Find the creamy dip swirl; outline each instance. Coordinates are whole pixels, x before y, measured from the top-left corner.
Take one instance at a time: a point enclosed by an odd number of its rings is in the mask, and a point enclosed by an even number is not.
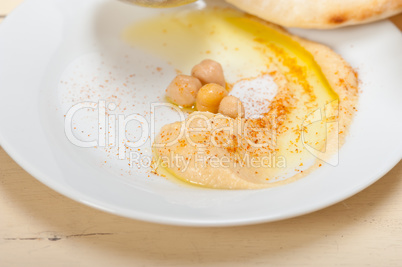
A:
[[[178,14],[173,17],[165,16],[128,30],[124,37],[131,43],[142,46],[165,57],[176,68],[185,72],[191,65],[208,57],[220,62],[224,68],[227,81],[233,85],[247,84],[243,81],[268,78],[276,84],[276,94],[259,103],[263,110],[254,116],[251,111],[245,119],[232,119],[222,115],[205,112],[192,112],[186,120],[164,126],[153,144],[154,164],[157,172],[164,170],[177,178],[190,183],[211,188],[228,189],[253,189],[270,187],[290,182],[302,177],[331,159],[332,154],[336,153],[343,141],[356,109],[358,94],[358,79],[356,74],[348,64],[328,47],[293,36],[276,26],[236,11],[216,8],[215,9]],[[129,37],[152,31],[157,25],[165,25],[160,35],[150,36],[146,41]],[[188,34],[188,38],[182,38],[184,33]],[[192,27],[197,24],[197,31]]]

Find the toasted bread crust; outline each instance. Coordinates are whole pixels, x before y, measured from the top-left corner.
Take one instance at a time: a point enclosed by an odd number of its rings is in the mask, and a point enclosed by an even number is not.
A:
[[[320,29],[327,29],[359,24],[366,23],[386,18],[402,12],[402,0],[327,0],[314,1],[306,0],[289,0],[285,1],[271,0],[256,0],[252,1],[244,0],[225,0],[246,12],[257,16],[265,20],[287,27],[313,28]]]

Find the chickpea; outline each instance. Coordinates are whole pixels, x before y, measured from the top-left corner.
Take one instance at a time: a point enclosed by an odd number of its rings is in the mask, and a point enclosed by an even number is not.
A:
[[[213,60],[207,59],[196,65],[194,66],[192,70],[192,76],[198,78],[201,82],[204,85],[210,83],[215,83],[225,87],[226,84],[223,71],[221,64]]]
[[[237,97],[233,96],[225,96],[220,103],[218,112],[224,115],[229,117],[234,118],[240,117],[243,118],[245,114],[245,110],[243,105],[242,103]]]
[[[202,111],[208,111],[213,113],[217,113],[219,108],[219,105],[221,101],[228,93],[225,88],[217,84],[212,83],[210,84],[204,85],[199,91],[197,95],[196,102],[196,104],[197,110]]]
[[[199,90],[202,86],[201,82],[196,78],[191,76],[185,75],[177,75],[174,79],[170,84],[166,90],[168,96],[173,103],[184,107],[188,107],[193,105],[195,103],[197,94]]]

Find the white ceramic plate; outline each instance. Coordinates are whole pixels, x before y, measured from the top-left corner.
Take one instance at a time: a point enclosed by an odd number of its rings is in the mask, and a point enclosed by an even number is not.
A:
[[[202,226],[222,226],[247,224],[272,221],[297,216],[323,208],[349,197],[365,188],[380,178],[400,160],[402,149],[402,89],[402,34],[388,21],[330,31],[291,30],[295,33],[330,46],[358,70],[362,84],[359,108],[346,143],[342,148],[339,156],[340,162],[337,167],[324,166],[303,179],[288,185],[264,190],[238,191],[210,190],[181,185],[144,172],[128,168],[127,164],[114,158],[116,150],[110,149],[80,148],[69,142],[64,131],[64,114],[72,104],[85,100],[97,101],[102,98],[120,104],[118,108],[130,106],[130,112],[144,112],[149,102],[154,101],[175,73],[167,63],[155,56],[132,49],[119,62],[117,53],[111,59],[106,48],[123,47],[120,34],[125,27],[147,17],[156,15],[160,12],[175,12],[184,8],[203,8],[203,2],[175,10],[155,10],[131,6],[117,1],[95,0],[27,0],[0,25],[0,142],[4,149],[26,170],[39,180],[60,193],[87,205],[112,213],[136,219],[168,224]],[[76,122],[82,135],[90,140],[96,125],[90,125],[91,114],[87,112],[81,122]],[[178,119],[167,112],[163,112],[161,123]],[[112,91],[119,86],[126,95]],[[123,87],[128,82],[128,87],[137,87],[133,92]],[[158,66],[163,68],[163,73],[154,70]],[[129,73],[137,73],[131,81]],[[145,147],[143,151],[145,155],[150,151]],[[111,86],[105,79],[110,79]]]

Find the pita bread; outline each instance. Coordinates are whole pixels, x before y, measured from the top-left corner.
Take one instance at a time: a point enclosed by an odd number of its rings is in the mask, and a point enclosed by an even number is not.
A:
[[[327,29],[370,22],[386,18],[402,11],[402,0],[321,0],[317,1],[307,0],[256,0],[252,1],[248,0],[225,0],[242,10],[268,21],[287,27],[313,28],[320,29]]]

